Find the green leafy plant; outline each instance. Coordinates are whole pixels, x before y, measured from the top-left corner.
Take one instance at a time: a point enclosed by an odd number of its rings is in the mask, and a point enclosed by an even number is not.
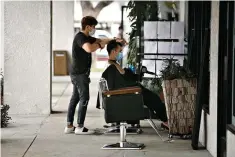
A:
[[[173,58],[169,58],[169,59],[164,60],[163,65],[163,67],[161,71],[160,70],[160,75],[162,80],[168,80],[179,79],[183,79],[194,78],[196,75],[191,72],[188,67],[188,62],[186,58],[184,58],[184,63],[182,67],[179,62],[179,61]]]
[[[1,77],[1,81],[0,79],[1,83],[1,128],[6,127],[7,127],[9,120],[11,120],[11,117],[8,116],[8,111],[10,107],[9,105],[5,104],[4,103],[4,98],[3,100],[4,92],[3,94],[4,90],[3,88],[4,86],[4,80],[3,73],[2,70],[0,75]]]
[[[162,93],[162,88],[161,84],[162,80],[159,78],[143,78],[142,82],[141,83],[142,85],[151,91],[159,95],[160,95],[161,91]]]
[[[1,107],[1,128],[7,127],[8,125],[10,119],[11,121],[11,117],[8,116],[8,111],[10,107],[10,106],[6,104],[2,104]]]
[[[127,63],[130,65],[136,66],[137,46],[137,42],[139,42],[137,36],[137,15],[139,16],[138,19],[139,24],[142,26],[143,26],[144,21],[155,21],[159,20],[158,17],[158,5],[157,1],[129,1],[127,7],[130,11],[128,16],[131,22],[131,31],[129,34],[129,41],[128,54]],[[144,86],[153,92],[159,95],[162,90],[161,84],[161,80],[158,78],[144,78],[141,83]]]
[[[129,2],[126,8],[130,10],[128,17],[130,19],[131,23],[131,31],[129,34],[129,39],[128,56],[127,63],[136,66],[137,47],[137,42],[139,42],[137,39],[137,15],[139,15],[138,20],[138,21],[142,27],[145,20],[146,21],[154,21],[159,20],[158,17],[158,3],[155,1],[129,1]],[[141,29],[140,27],[139,29]]]
[[[128,14],[129,19],[132,23],[130,27],[132,28],[130,29],[132,29],[130,33],[128,33],[129,37],[128,53],[128,57],[127,60],[128,64],[135,66],[136,66],[136,61],[135,63],[136,56],[137,46],[136,42],[137,43],[136,33],[137,29],[137,7],[136,2],[132,1],[129,1],[128,6],[127,4],[127,9],[130,9],[129,16]]]

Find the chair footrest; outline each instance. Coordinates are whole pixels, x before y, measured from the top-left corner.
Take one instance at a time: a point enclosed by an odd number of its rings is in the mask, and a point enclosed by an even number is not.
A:
[[[143,132],[142,129],[138,128],[126,128],[126,133],[129,134],[141,134]],[[105,131],[105,134],[120,134],[120,128],[114,128],[112,129],[107,130],[109,131]]]
[[[145,146],[144,144],[140,143],[133,143],[127,142],[123,142],[121,143],[111,144],[107,144],[102,147],[101,149],[113,149],[124,150],[122,149],[129,150],[127,149],[132,150],[140,150],[144,148]],[[121,146],[122,144],[122,148]]]

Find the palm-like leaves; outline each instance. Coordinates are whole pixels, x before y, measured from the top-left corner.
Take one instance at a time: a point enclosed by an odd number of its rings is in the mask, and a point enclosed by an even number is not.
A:
[[[129,42],[128,62],[128,64],[136,65],[136,60],[137,48],[136,44],[137,42],[136,38],[137,34],[136,35],[137,27],[137,14],[139,11],[139,19],[138,19],[141,24],[142,25],[144,21],[154,20],[158,20],[158,3],[155,1],[129,1],[127,7],[127,9],[131,9],[130,10],[128,17],[129,19],[132,23],[130,27],[132,28],[132,31],[128,34],[130,35]]]
[[[162,70],[160,71],[161,73],[161,78],[164,80],[182,79],[192,78],[195,77],[195,74],[194,74],[188,69],[186,65],[187,65],[187,59],[184,59],[184,64],[182,67],[179,62],[179,61],[172,58],[168,59],[167,59],[164,61]]]

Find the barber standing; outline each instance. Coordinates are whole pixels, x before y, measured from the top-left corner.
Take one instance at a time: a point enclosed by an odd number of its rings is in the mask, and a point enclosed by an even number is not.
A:
[[[86,115],[88,102],[90,97],[89,93],[90,73],[92,59],[91,57],[91,53],[96,51],[97,49],[104,48],[107,43],[112,39],[98,39],[91,36],[95,34],[95,27],[98,23],[94,17],[90,16],[87,16],[82,19],[81,23],[82,27],[82,31],[77,33],[73,40],[72,51],[72,60],[71,71],[70,75],[73,86],[73,91],[71,99],[69,104],[67,116],[67,125],[64,131],[66,133],[71,133],[75,132],[75,134],[92,134],[95,132],[84,127],[84,123]],[[74,127],[73,123],[74,121],[74,116],[76,108],[79,101],[78,115],[77,120],[77,127]],[[116,39],[118,42],[123,41],[120,39]]]

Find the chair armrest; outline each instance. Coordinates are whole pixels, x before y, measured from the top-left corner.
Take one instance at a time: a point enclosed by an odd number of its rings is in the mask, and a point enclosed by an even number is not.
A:
[[[142,89],[140,87],[136,86],[137,87],[128,87],[115,90],[112,90],[103,92],[103,93],[104,96],[111,95],[109,96],[114,95],[121,95],[128,94],[137,93],[141,93]]]

